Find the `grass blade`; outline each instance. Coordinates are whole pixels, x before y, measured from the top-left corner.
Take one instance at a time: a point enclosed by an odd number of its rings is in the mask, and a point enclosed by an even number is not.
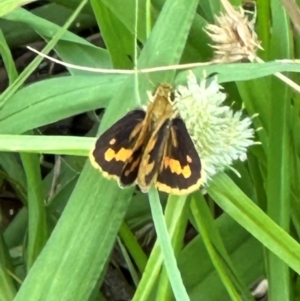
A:
[[[3,92],[0,98],[0,107],[2,107],[7,100],[18,90],[32,72],[41,62],[43,58],[38,56],[30,63],[18,77],[10,87]],[[42,52],[46,54],[50,52],[50,51],[55,45],[70,25],[75,19],[76,17],[87,2],[87,0],[83,0],[66,23],[65,24],[54,36],[51,40],[45,47]]]
[[[208,188],[208,192],[219,206],[237,221],[264,245],[282,260],[298,273],[300,273],[300,245],[280,227],[276,224],[253,203],[233,182],[229,177],[222,173],[214,177]]]
[[[176,262],[173,249],[172,250],[171,240],[168,233],[162,209],[160,202],[158,193],[156,189],[152,187],[149,192],[149,198],[153,219],[157,234],[157,238],[162,251],[163,257],[164,265],[166,269],[176,300],[181,301],[190,301],[189,297],[185,288],[179,271]]]
[[[40,160],[39,155],[33,154],[28,154],[22,153],[21,158],[25,172],[27,181],[27,189],[28,211],[28,237],[27,260],[27,270],[29,270],[33,264],[43,248],[48,238],[47,226],[45,209],[43,196],[42,189],[42,181],[40,171]]]

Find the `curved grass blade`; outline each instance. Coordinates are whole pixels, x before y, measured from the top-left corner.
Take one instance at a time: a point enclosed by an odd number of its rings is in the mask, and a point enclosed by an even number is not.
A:
[[[254,204],[234,183],[230,178],[223,173],[219,173],[213,180],[207,188],[208,192],[219,206],[230,215],[264,245],[282,260],[298,273],[300,273],[300,245],[280,227],[275,223]]]

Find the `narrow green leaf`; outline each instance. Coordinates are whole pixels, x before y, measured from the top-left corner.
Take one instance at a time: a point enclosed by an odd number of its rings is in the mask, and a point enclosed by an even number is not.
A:
[[[28,206],[28,237],[27,260],[27,270],[29,270],[43,248],[47,240],[48,236],[45,209],[43,196],[42,189],[42,182],[40,170],[40,162],[39,155],[33,154],[29,154],[21,153],[21,158],[25,172],[27,180],[27,188],[28,196],[27,194]]]
[[[12,301],[16,293],[16,288],[13,283],[13,281],[9,273],[10,271],[12,274],[12,265],[10,257],[8,253],[8,251],[7,246],[6,246],[2,236],[2,233],[0,233],[0,284],[1,282],[0,289],[0,301]]]
[[[168,229],[173,229],[175,224],[175,230],[171,237],[170,234],[172,248],[173,248],[176,260],[184,245],[184,240],[186,236],[186,230],[188,222],[189,205],[190,203],[186,196],[179,197],[174,195],[169,195],[166,206],[165,211],[165,221]],[[156,294],[156,301],[164,300],[166,301],[173,300],[174,296],[170,284],[169,278],[167,273],[165,267],[163,267],[159,280],[159,285]]]
[[[230,298],[218,274],[211,261],[201,235],[197,235],[193,240],[188,243],[178,256],[178,264],[187,290],[192,301],[212,301],[229,300]],[[237,272],[240,277],[240,281],[244,281],[249,288],[261,275],[265,275],[263,264],[263,249],[262,245],[226,213],[224,213],[214,221],[217,227],[217,231],[219,232],[227,252]],[[219,244],[215,240],[214,229],[208,229],[213,231],[211,234],[213,245],[217,245],[219,251]]]
[[[264,213],[247,197],[236,186],[229,177],[222,173],[215,176],[213,180],[208,187],[208,192],[219,206],[236,220],[264,245],[287,264],[298,273],[300,272],[300,245],[280,227],[275,223]]]
[[[125,261],[131,276],[132,280],[137,287],[139,280],[138,274],[136,270],[132,260],[129,255],[126,249],[122,243],[122,242],[119,237],[117,237],[117,241],[120,248]]]
[[[87,67],[111,68],[111,62],[107,50],[97,47],[83,38],[69,31],[65,31],[55,46],[55,50],[63,61]],[[15,23],[15,28],[9,28],[6,34],[9,39],[9,33],[15,29],[17,32],[19,24],[23,25],[22,29],[28,27],[36,32],[48,42],[61,28],[61,27],[43,18],[38,16],[39,12],[38,9],[30,12],[22,8],[15,10],[5,16],[5,20],[11,21]],[[46,17],[50,14],[55,14],[55,10],[52,7],[44,6],[40,8],[45,10]],[[85,71],[69,68],[69,73],[80,75],[84,74],[91,75]],[[12,40],[24,38],[17,35]],[[68,13],[64,20],[69,19],[70,12]],[[80,22],[80,18],[76,17],[76,22]],[[60,10],[61,13],[61,7],[56,8],[56,10]]]
[[[47,80],[33,84],[18,91],[2,109],[0,112],[0,129],[1,133],[21,133],[86,111],[93,110],[100,107],[106,107],[109,99],[125,80],[126,76],[122,75],[106,75],[104,76],[80,76],[57,78]],[[209,66],[195,69],[194,71],[199,79],[203,77],[203,70],[206,70],[207,74],[218,72],[219,81],[222,82],[253,79],[258,76],[264,76],[279,71],[295,71],[300,72],[300,67],[296,64],[284,64],[271,62],[273,63],[247,65],[243,64],[232,64],[213,66]],[[133,103],[130,105],[126,102],[119,100],[113,110],[115,112],[120,111],[120,105],[132,108],[137,105]],[[187,72],[180,72],[176,82],[181,84],[187,81]],[[132,101],[134,98],[128,95],[128,101]],[[265,116],[265,108],[260,116]],[[72,106],[67,105],[72,99]],[[254,97],[258,102],[260,98]],[[146,101],[146,95],[142,102]],[[255,109],[254,112],[262,112]],[[25,119],[26,123],[21,121]]]
[[[158,242],[162,251],[164,264],[175,296],[176,300],[181,301],[190,301],[189,297],[185,288],[179,271],[176,262],[176,260],[173,249],[172,250],[171,240],[168,233],[167,228],[164,217],[157,190],[152,186],[149,191],[149,200],[151,208],[154,224],[156,229]]]
[[[190,28],[195,15],[196,8],[198,1],[193,0],[188,3],[178,0],[176,1],[166,1],[158,18],[154,26],[150,36],[140,56],[138,64],[138,69],[148,67],[161,66],[179,63]],[[150,79],[155,84],[164,81],[170,82],[173,78],[175,74],[175,70],[162,73],[158,73],[153,76],[150,75]],[[149,60],[146,58],[151,56],[155,60],[155,64],[149,64]],[[152,49],[156,49],[160,50],[155,53]],[[168,79],[165,75],[168,74]]]
[[[20,199],[25,205],[27,202],[27,190],[26,179],[24,171],[21,165],[20,158],[18,154],[9,153],[1,152],[0,159],[0,165],[2,170],[0,173],[4,173],[4,178],[9,182]],[[0,144],[4,145],[10,142],[4,138],[3,140],[0,136]],[[15,137],[11,137],[16,141]]]
[[[55,78],[35,83],[20,90],[14,95],[10,99],[5,105],[0,112],[0,133],[11,134],[16,134],[23,133],[29,130],[34,129],[83,112],[107,106],[109,99],[113,96],[113,91],[117,90],[120,85],[125,79],[121,76],[117,77],[106,76],[102,77],[94,76],[67,76],[69,77]],[[22,122],[26,119],[26,123]]]
[[[107,7],[115,16],[119,20],[120,20],[132,35],[133,38],[134,34],[134,23],[137,22],[137,39],[143,43],[147,40],[148,35],[147,32],[147,22],[145,17],[146,15],[146,11],[147,1],[142,1],[130,0],[126,1],[125,7],[123,0],[114,0],[114,5],[111,5],[111,0],[101,0],[101,3]],[[138,7],[138,15],[135,15],[135,11],[136,4]]]
[[[224,246],[218,232],[217,232],[213,221],[204,199],[202,195],[200,198],[192,198],[191,205],[192,212],[194,216],[197,227],[201,234],[204,243],[206,247],[214,266],[216,269],[228,293],[232,300],[242,300],[232,280],[228,271],[228,267],[225,266],[223,260],[226,261],[226,265],[230,265],[231,271],[234,271],[234,269]],[[248,300],[252,300],[250,295],[246,293]],[[215,237],[211,234],[216,233]]]
[[[273,88],[273,94],[277,91],[278,95],[282,95],[282,102],[273,97],[273,102],[271,108],[269,149],[268,156],[268,173],[267,184],[268,214],[277,224],[287,231],[289,231],[290,217],[290,155],[289,151],[290,139],[290,135],[288,125],[289,115],[288,90],[283,91],[280,83],[274,83]],[[290,277],[290,273],[286,263],[270,252],[268,257],[269,259],[269,276],[271,296],[277,296],[273,301],[280,300],[289,299]]]
[[[156,242],[151,252],[151,254],[149,258],[141,280],[132,300],[133,301],[145,301],[149,300],[149,296],[159,275],[161,268],[163,260],[163,258],[158,242]],[[171,237],[171,230],[169,233]]]
[[[17,77],[18,75],[11,53],[4,36],[2,31],[0,28],[0,53],[1,55],[6,68],[6,70],[9,80],[9,84],[12,84]]]
[[[203,71],[206,71],[206,74],[217,73],[218,78],[218,82],[222,83],[236,81],[236,82],[249,80],[267,76],[275,73],[276,72],[283,72],[287,71],[294,72],[300,72],[300,66],[298,63],[272,62],[266,63],[256,63],[246,64],[242,63],[228,64],[217,64],[198,67],[191,68],[198,79],[203,78]],[[176,78],[176,84],[186,83],[186,79],[189,71],[180,71]]]
[[[41,57],[36,57],[24,70],[9,88],[5,90],[2,94],[0,98],[0,107],[2,107],[7,100],[18,90],[32,72],[41,62],[44,59]],[[81,10],[83,6],[87,3],[87,0],[82,0],[82,1],[78,7],[74,12],[73,14],[62,28],[55,34],[51,40],[45,47],[42,52],[46,54],[50,52],[50,51],[58,41],[64,33],[66,30],[74,20]]]
[[[292,90],[285,84],[278,82],[278,79],[273,78],[271,83],[270,114],[268,131],[269,137],[267,159],[267,212],[270,218],[283,229],[288,232],[290,227],[290,201],[291,197],[290,192],[290,164],[291,160],[290,153],[290,131],[289,127],[290,113],[290,101],[292,94]],[[285,10],[282,9],[282,2],[279,0],[271,0],[271,6],[272,18],[273,22],[270,49],[271,58],[290,58],[292,54],[292,38],[291,33],[290,20]],[[291,286],[290,275],[290,271],[286,262],[276,256],[272,252],[268,252],[267,261],[268,272],[269,296],[272,301],[278,301],[290,299],[291,294],[290,290]],[[280,99],[277,98],[280,94]]]
[[[147,262],[148,259],[146,255],[139,244],[136,237],[130,230],[130,229],[126,223],[122,223],[119,233],[120,236],[125,245],[138,268],[141,274],[143,272],[146,266]]]
[[[22,245],[27,231],[28,223],[28,212],[26,207],[23,207],[17,214],[13,220],[6,229],[3,234],[4,239],[6,244],[9,249]]]
[[[38,1],[36,0],[2,0],[0,4],[0,16],[2,16],[6,14],[20,6],[33,2]]]
[[[256,32],[258,33],[259,40],[262,41],[262,45],[264,49],[259,51],[259,57],[260,57],[266,61],[270,59],[270,31],[272,20],[270,6],[270,0],[266,0],[268,1],[258,1],[256,2],[257,8],[256,6],[257,18],[257,28]]]
[[[132,301],[145,301],[149,300],[149,296],[154,286],[157,281],[161,268],[163,260],[162,254],[160,248],[158,241],[157,240],[151,252],[151,254],[148,260],[146,268],[143,274]],[[183,229],[183,223],[186,223],[187,219],[182,214],[186,205],[186,198],[184,197],[179,198],[176,196],[170,195],[168,199],[167,205],[165,211],[165,218],[168,229],[169,236],[170,236],[175,249],[179,248],[178,247],[178,243],[181,243],[180,237],[181,237],[180,233]],[[179,239],[180,242],[178,242],[178,237]]]
[[[22,136],[14,135],[0,135],[0,151],[9,151],[35,153],[55,154],[72,155],[87,156],[90,150],[95,142],[95,138],[89,138],[66,136],[40,136],[20,135]]]
[[[110,9],[111,5],[107,6],[101,1],[95,0],[90,0],[91,4],[93,8],[95,16],[106,46],[108,50],[115,68],[124,69],[131,69],[133,64],[135,41],[134,35],[130,32],[118,18],[112,13]],[[130,21],[133,22],[134,18]],[[115,4],[113,7],[117,6]]]

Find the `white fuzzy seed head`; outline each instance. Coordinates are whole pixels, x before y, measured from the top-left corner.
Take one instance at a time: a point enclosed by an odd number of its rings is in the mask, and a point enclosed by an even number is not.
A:
[[[244,161],[247,157],[246,153],[249,146],[253,145],[254,130],[251,127],[251,118],[248,117],[242,118],[242,111],[235,112],[228,106],[222,105],[226,97],[225,93],[221,92],[222,87],[218,83],[216,77],[201,80],[199,85],[194,74],[190,71],[188,78],[187,86],[179,86],[176,91],[176,97],[174,103],[174,108],[179,114],[184,121],[191,137],[199,154],[205,175],[208,179],[218,172],[231,165],[236,160],[240,160]]]

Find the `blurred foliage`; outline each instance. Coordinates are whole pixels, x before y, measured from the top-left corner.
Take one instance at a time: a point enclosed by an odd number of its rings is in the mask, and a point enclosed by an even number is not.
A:
[[[155,234],[147,195],[133,189],[120,190],[115,182],[105,179],[92,167],[86,158],[95,140],[99,123],[101,132],[129,110],[147,102],[147,92],[161,81],[176,84],[186,84],[187,71],[174,70],[149,73],[124,74],[95,73],[56,65],[32,53],[25,46],[42,49],[65,62],[82,66],[107,69],[133,69],[136,61],[138,69],[187,63],[208,62],[213,58],[211,43],[203,28],[208,22],[212,23],[221,10],[220,1],[155,0],[151,1],[91,0],[69,0],[33,1],[21,8],[22,0],[5,0],[0,2],[0,50],[2,61],[0,76],[0,180],[1,186],[0,301],[23,300],[139,300],[175,300],[165,271],[160,247],[154,241]],[[261,279],[266,277],[269,282],[269,300],[299,300],[300,247],[298,243],[300,234],[299,135],[300,98],[298,93],[273,75],[277,72],[282,72],[295,82],[299,82],[300,67],[297,62],[278,62],[279,59],[297,59],[299,55],[299,36],[279,0],[258,1],[255,28],[264,49],[258,55],[268,62],[264,64],[252,63],[218,64],[192,68],[198,79],[202,79],[204,69],[207,74],[216,72],[228,96],[227,103],[237,109],[244,107],[244,113],[253,116],[257,144],[249,149],[247,162],[236,162],[234,168],[241,174],[240,178],[231,171],[215,176],[203,197],[198,191],[184,200],[173,196],[159,195],[165,210],[166,221],[172,244],[184,285],[191,301],[254,300],[249,290]],[[234,5],[243,4],[235,0]]]

